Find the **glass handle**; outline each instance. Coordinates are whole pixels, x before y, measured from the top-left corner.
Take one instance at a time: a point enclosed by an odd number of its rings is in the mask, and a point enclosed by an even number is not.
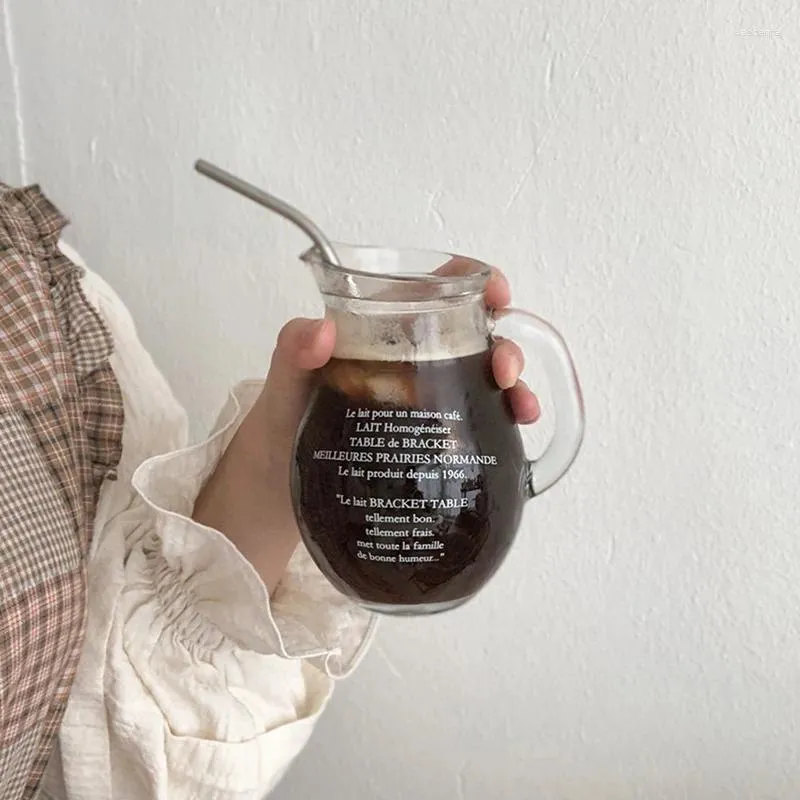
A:
[[[582,443],[585,422],[583,397],[571,355],[562,337],[549,323],[525,311],[512,308],[493,311],[491,317],[494,323],[493,334],[514,340],[520,345],[527,356],[533,355],[541,364],[549,384],[556,417],[554,434],[544,453],[537,460],[529,462],[528,489],[531,497],[541,494],[560,480],[573,464]]]

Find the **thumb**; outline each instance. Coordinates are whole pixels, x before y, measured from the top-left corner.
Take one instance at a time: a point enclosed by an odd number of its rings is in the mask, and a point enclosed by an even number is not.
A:
[[[335,342],[335,325],[329,320],[315,320],[298,318],[290,321],[280,330],[261,398],[270,430],[270,438],[276,446],[291,448],[294,436],[305,410],[311,386],[311,372],[323,366],[331,357]]]

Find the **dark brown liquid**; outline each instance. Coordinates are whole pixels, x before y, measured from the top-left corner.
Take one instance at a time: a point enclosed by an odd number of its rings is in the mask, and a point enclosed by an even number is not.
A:
[[[296,510],[307,547],[321,570],[344,593],[374,605],[453,605],[472,596],[494,574],[514,539],[526,493],[526,469],[521,439],[502,392],[493,384],[487,352],[461,358],[413,363],[333,360],[319,373],[318,384],[297,443],[293,484]],[[404,432],[401,428],[424,426],[428,431]]]

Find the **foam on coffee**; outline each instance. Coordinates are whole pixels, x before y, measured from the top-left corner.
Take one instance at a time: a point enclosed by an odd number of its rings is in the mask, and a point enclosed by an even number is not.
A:
[[[472,302],[446,307],[434,312],[396,314],[374,313],[356,313],[350,309],[327,308],[326,316],[336,324],[338,336],[333,358],[358,361],[417,362],[438,361],[469,356],[487,350],[489,334],[488,318],[482,302]]]
[[[420,314],[360,314],[329,308],[327,315],[337,326],[337,343],[332,360],[324,370],[327,383],[355,400],[398,406],[415,405],[418,401],[415,367],[435,362],[440,363],[474,356],[487,350],[489,333],[486,313],[481,303],[472,302]]]

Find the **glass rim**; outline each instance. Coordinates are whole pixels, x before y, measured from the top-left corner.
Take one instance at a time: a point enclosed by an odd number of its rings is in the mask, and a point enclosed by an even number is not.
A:
[[[441,256],[442,262],[437,269],[441,269],[451,262],[458,262],[475,268],[464,274],[438,275],[433,272],[410,272],[398,273],[371,271],[332,263],[315,244],[300,254],[300,260],[306,263],[316,264],[349,276],[372,280],[406,284],[423,282],[430,285],[451,286],[461,283],[468,284],[474,283],[483,285],[492,275],[492,267],[480,259],[440,250],[418,247],[398,247],[387,245],[363,244],[354,244],[343,242],[332,242],[335,251],[339,248],[361,252],[369,251],[411,255]]]

